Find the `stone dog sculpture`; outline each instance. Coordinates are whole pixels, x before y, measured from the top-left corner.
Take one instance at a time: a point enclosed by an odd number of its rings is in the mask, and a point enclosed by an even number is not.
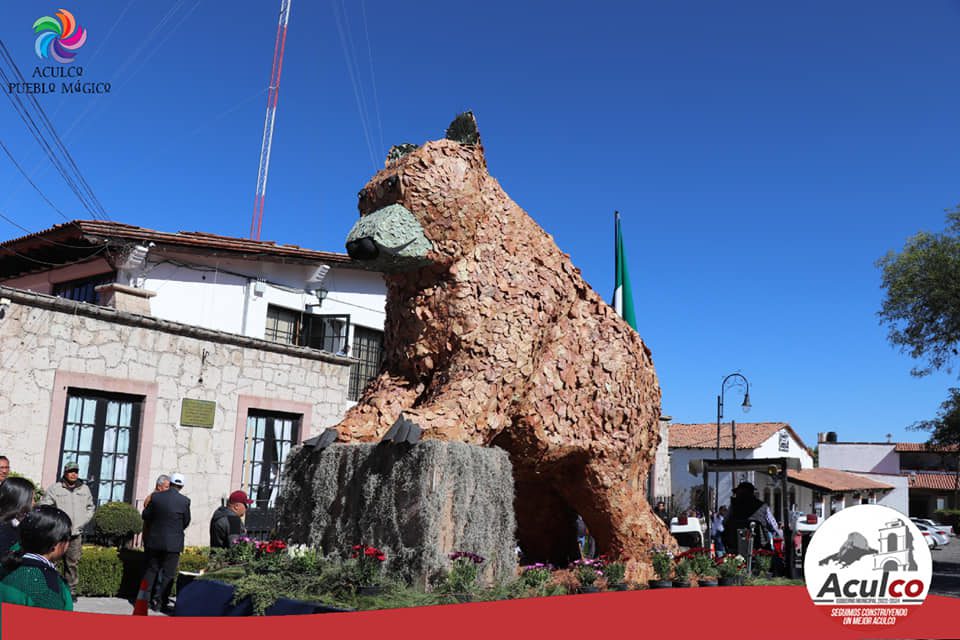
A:
[[[387,164],[359,194],[360,218],[348,236],[349,255],[386,274],[387,292],[384,361],[379,375],[369,384],[358,403],[334,429],[341,442],[377,440],[414,441],[420,436],[503,448],[509,453],[515,474],[518,539],[527,559],[561,562],[577,557],[575,518],[580,513],[602,552],[626,558],[644,559],[653,544],[674,543],[645,498],[646,476],[658,442],[660,391],[650,354],[639,336],[584,282],[579,272],[554,242],[503,190],[489,174],[473,115],[467,112],[452,122],[447,139],[392,149]]]

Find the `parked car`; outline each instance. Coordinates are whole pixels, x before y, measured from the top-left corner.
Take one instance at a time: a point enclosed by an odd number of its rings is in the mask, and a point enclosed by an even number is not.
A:
[[[670,531],[680,546],[691,548],[705,546],[705,537],[706,523],[697,517],[680,516],[671,518],[670,527]]]
[[[927,544],[928,548],[933,549],[937,548],[936,543],[929,531],[922,531],[923,537]]]
[[[927,537],[928,533],[930,538],[932,538],[935,543],[932,548],[936,549],[942,546],[949,544],[949,537],[944,535],[935,529],[926,524],[914,522],[915,526]]]
[[[949,538],[953,533],[952,526],[937,523],[929,519],[911,517],[910,519],[915,523],[922,523],[936,530]]]

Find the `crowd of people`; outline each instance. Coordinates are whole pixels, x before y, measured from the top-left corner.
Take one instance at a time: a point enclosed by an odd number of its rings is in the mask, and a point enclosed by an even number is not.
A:
[[[0,456],[0,602],[70,611],[77,598],[83,531],[93,517],[95,504],[90,490],[79,476],[80,466],[74,461],[65,462],[60,479],[47,488],[38,504],[35,500],[36,486],[27,479],[10,475],[10,463],[8,457]],[[143,577],[148,589],[151,609],[167,612],[171,610],[170,595],[184,546],[186,529],[191,522],[190,499],[182,494],[186,480],[181,473],[159,475],[153,492],[144,499],[142,536],[145,555],[145,571]],[[246,533],[243,521],[248,506],[252,503],[245,492],[238,490],[230,494],[226,504],[215,511],[210,522],[210,547],[227,548]],[[62,562],[62,575],[56,568]]]

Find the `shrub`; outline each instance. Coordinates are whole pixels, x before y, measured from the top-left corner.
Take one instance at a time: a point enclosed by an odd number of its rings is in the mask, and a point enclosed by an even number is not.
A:
[[[209,562],[210,552],[210,547],[185,547],[183,551],[180,555],[179,567],[178,571],[183,571],[197,573],[206,570]]]
[[[125,502],[109,502],[97,508],[94,514],[92,521],[96,534],[106,542],[111,545],[119,547],[130,541],[134,536],[142,531],[143,523],[141,516],[135,507]]]
[[[550,564],[537,563],[522,568],[521,580],[524,586],[534,589],[541,589],[550,581],[553,568]]]
[[[29,481],[33,484],[35,488],[34,495],[34,500],[38,504],[45,494],[45,490],[40,486],[40,484],[34,481],[30,478],[23,475],[19,473],[11,471],[8,475],[8,477],[17,477],[25,479]]]
[[[78,567],[79,579],[77,591],[82,596],[116,596],[120,589],[123,571],[123,564],[120,559],[116,548],[84,545]]]
[[[626,571],[626,566],[624,562],[618,560],[610,562],[605,566],[604,571],[607,581],[609,585],[623,584]]]
[[[597,579],[603,576],[603,564],[601,561],[592,559],[583,559],[574,561],[573,565],[574,569],[574,573],[582,588],[592,586]]]
[[[677,562],[674,568],[674,575],[676,581],[683,582],[688,582],[691,570],[691,562],[689,558],[683,558],[678,562]]]
[[[442,592],[449,594],[472,594],[476,591],[480,569],[479,566],[486,560],[481,556],[468,552],[459,551],[450,555],[452,566],[441,588]]]
[[[669,580],[672,572],[673,555],[670,549],[666,547],[657,545],[653,550],[651,556],[652,566],[654,571],[660,580]]]

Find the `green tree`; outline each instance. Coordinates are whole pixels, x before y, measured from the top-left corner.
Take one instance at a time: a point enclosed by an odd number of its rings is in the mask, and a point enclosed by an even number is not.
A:
[[[960,347],[960,207],[947,213],[947,229],[941,233],[921,232],[908,239],[901,253],[891,251],[877,262],[882,271],[882,286],[886,294],[879,314],[882,323],[889,327],[889,341],[917,360],[925,361],[924,365],[913,369],[913,375],[922,376],[938,370],[951,372]],[[948,447],[960,445],[960,389],[949,389],[949,397],[941,406],[937,418],[916,422],[911,428],[928,431],[931,435],[929,444]]]
[[[889,327],[889,341],[917,360],[926,360],[926,365],[913,370],[914,375],[925,375],[940,369],[950,372],[960,344],[960,208],[947,213],[948,229],[942,233],[920,232],[909,239],[901,252],[890,252],[877,262],[882,271],[882,287],[887,291],[879,315],[882,323]]]

